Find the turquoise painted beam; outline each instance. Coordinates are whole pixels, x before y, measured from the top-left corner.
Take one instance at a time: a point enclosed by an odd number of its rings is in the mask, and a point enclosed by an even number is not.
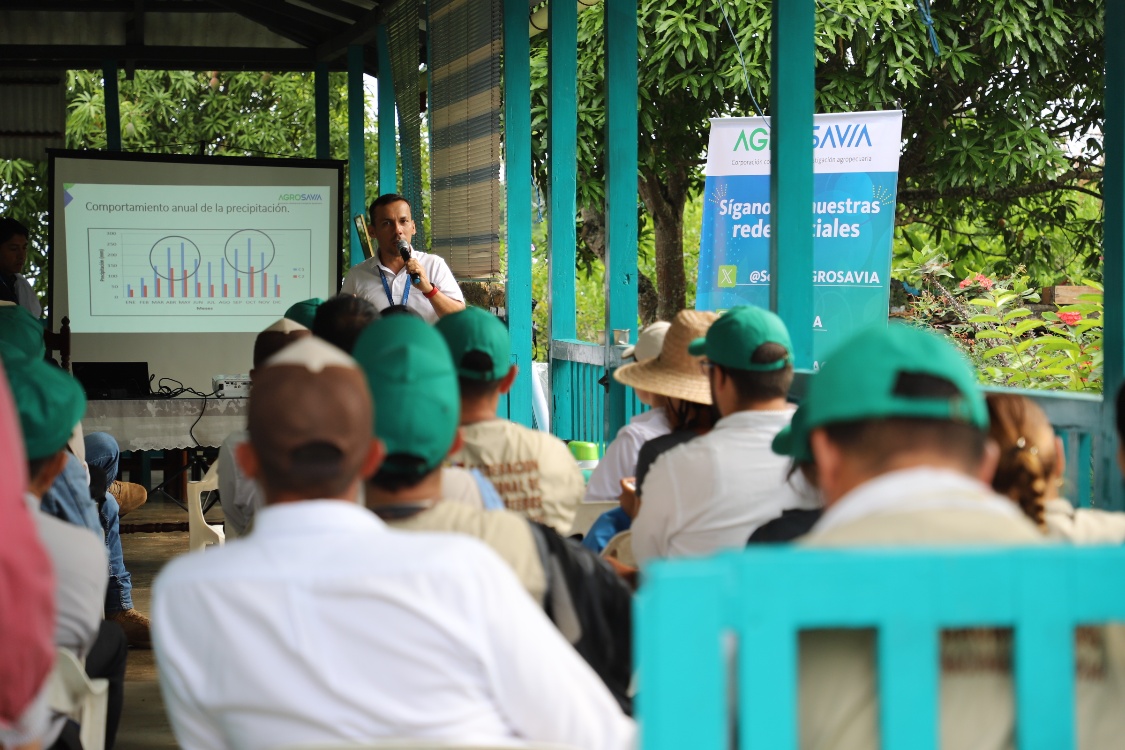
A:
[[[1098,504],[1125,511],[1125,489],[1115,461],[1118,443],[1115,426],[1115,398],[1125,379],[1125,46],[1108,40],[1125,38],[1125,2],[1106,2],[1105,10],[1106,67],[1104,105],[1105,110],[1104,139],[1105,168],[1103,189],[1104,211],[1104,255],[1103,278],[1105,286],[1103,344],[1104,353],[1103,376],[1104,397],[1102,439],[1096,448],[1095,469],[1098,486],[1096,490]]]
[[[532,423],[532,265],[531,261],[532,223],[531,101],[530,48],[527,26],[527,0],[504,0],[504,23],[503,27],[504,129],[506,192],[507,313],[513,365],[519,366],[519,374],[510,393],[508,414],[510,419],[526,426]]]
[[[577,77],[577,5],[572,2],[559,2],[548,5],[548,160],[549,194],[548,254],[549,284],[549,337],[551,341],[577,338],[575,289],[576,251]],[[551,357],[551,424],[553,433],[565,439],[573,437],[572,399],[580,394],[572,390],[570,363]]]
[[[807,318],[812,308],[813,241],[811,228],[813,223],[813,152],[811,142],[813,130],[815,65],[814,33],[815,0],[772,0],[770,112],[771,171],[770,192],[772,204],[770,250],[770,308],[780,315],[790,329],[796,365],[805,368],[812,367],[812,321]]]
[[[395,113],[396,109],[388,34],[385,26],[380,24],[377,34],[378,66],[378,154],[379,194],[394,193],[398,192],[397,182],[396,127]]]
[[[617,331],[626,331],[629,343],[635,343],[637,334],[637,245],[638,73],[637,0],[604,0],[606,47],[606,220],[607,224],[605,294],[606,363],[611,362],[610,354]],[[608,442],[627,421],[628,390],[610,377],[605,410],[604,440]]]
[[[116,60],[103,62],[103,73],[106,127],[106,147],[108,151],[121,151],[122,147],[118,71],[118,66]]]
[[[314,73],[314,100],[316,143],[316,155],[318,159],[330,159],[329,87],[329,71],[326,63],[317,63]]]
[[[364,88],[364,49],[362,45],[351,45],[347,51],[348,77],[349,176],[349,198],[350,214],[366,213],[366,198],[365,185],[366,175],[365,134],[364,129],[365,111]],[[353,224],[349,219],[350,249],[351,266],[363,262],[364,258],[358,235]]]

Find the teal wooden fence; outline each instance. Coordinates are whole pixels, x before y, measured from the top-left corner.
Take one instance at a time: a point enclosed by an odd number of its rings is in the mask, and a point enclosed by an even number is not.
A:
[[[1016,745],[1022,750],[1061,750],[1076,747],[1074,630],[1078,625],[1125,621],[1125,584],[1113,577],[1090,575],[1090,571],[1116,570],[1125,564],[1125,548],[1049,548],[957,551],[879,550],[824,551],[794,548],[751,549],[702,560],[663,561],[649,567],[636,603],[635,631],[638,677],[637,707],[643,750],[715,750],[729,748],[733,724],[730,707],[737,706],[739,747],[778,750],[798,747],[797,635],[800,630],[827,628],[873,628],[878,631],[877,668],[881,746],[886,750],[934,750],[938,749],[939,629],[990,626],[1015,629],[1012,659],[1016,702]],[[731,634],[737,639],[737,658],[731,666],[728,647]],[[737,686],[731,695],[730,666]]]

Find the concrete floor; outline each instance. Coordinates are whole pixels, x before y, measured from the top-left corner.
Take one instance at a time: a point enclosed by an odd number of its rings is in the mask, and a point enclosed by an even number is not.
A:
[[[144,505],[121,520],[124,560],[132,578],[134,606],[145,615],[150,614],[151,590],[153,579],[167,561],[188,551],[187,513],[171,500],[155,495]],[[160,696],[154,653],[150,650],[131,649],[128,658],[123,713],[116,744],[117,750],[147,750],[151,748],[177,748]],[[207,513],[207,520],[212,523],[222,523],[221,509],[217,506]],[[152,529],[183,529],[156,532]]]

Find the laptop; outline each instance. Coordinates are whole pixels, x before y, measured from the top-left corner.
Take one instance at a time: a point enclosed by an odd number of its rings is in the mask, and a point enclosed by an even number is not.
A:
[[[147,399],[152,397],[150,390],[149,368],[147,362],[73,362],[72,367],[74,376],[82,384],[89,400]]]

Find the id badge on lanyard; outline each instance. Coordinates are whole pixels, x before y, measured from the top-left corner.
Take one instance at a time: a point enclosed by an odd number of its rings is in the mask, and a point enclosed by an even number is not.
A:
[[[387,280],[385,275],[381,269],[379,269],[379,274],[389,305],[393,306],[395,305],[392,294],[390,285]],[[410,294],[411,286],[408,279],[404,291],[401,303],[402,306],[406,306]]]

